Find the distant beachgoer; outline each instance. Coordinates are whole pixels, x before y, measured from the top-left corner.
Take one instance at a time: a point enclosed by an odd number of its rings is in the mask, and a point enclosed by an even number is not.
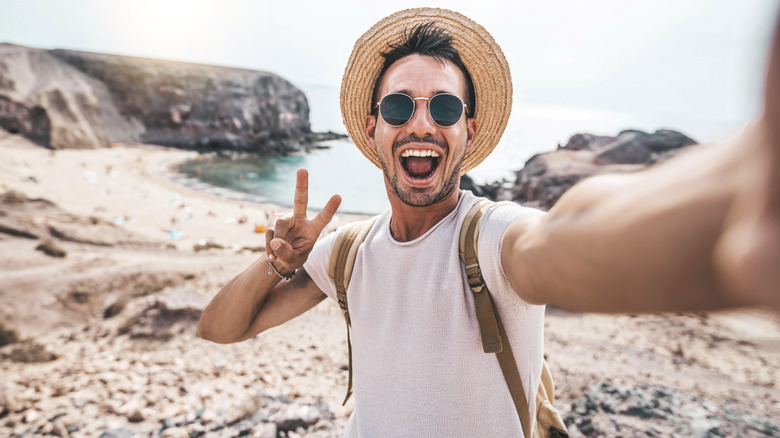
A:
[[[345,436],[523,436],[518,413],[495,355],[484,353],[473,295],[459,257],[459,232],[467,212],[480,199],[458,187],[461,176],[488,156],[500,139],[510,114],[512,93],[511,75],[502,51],[485,29],[462,15],[448,10],[425,8],[401,11],[381,20],[357,41],[347,66],[341,87],[341,109],[349,134],[360,151],[383,171],[391,207],[380,215],[357,252],[348,291],[356,407],[346,427]],[[546,304],[581,312],[646,312],[706,310],[758,304],[780,305],[780,56],[776,39],[773,46],[763,116],[736,139],[728,143],[697,147],[639,173],[592,177],[572,187],[548,213],[505,202],[490,205],[481,220],[478,239],[479,266],[505,327],[526,396],[533,401],[543,363],[543,318]],[[225,285],[206,308],[199,324],[199,336],[220,343],[240,342],[302,314],[326,298],[339,299],[327,266],[338,232],[316,241],[341,204],[335,195],[314,219],[307,219],[308,177],[306,170],[298,171],[292,216],[276,220],[267,232],[267,254]],[[529,417],[534,418],[535,403],[528,403]]]

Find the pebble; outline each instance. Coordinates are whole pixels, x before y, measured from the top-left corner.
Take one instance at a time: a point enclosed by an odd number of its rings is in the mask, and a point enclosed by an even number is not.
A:
[[[41,415],[41,413],[35,410],[28,410],[25,415],[24,418],[24,422],[28,423],[32,423],[36,421]]]
[[[168,428],[162,431],[161,438],[189,438],[190,434],[186,427],[171,427],[173,428]]]
[[[276,425],[272,423],[260,423],[252,428],[249,434],[250,438],[277,438],[278,434]]]
[[[55,420],[52,426],[52,434],[62,438],[66,438],[71,437],[67,427],[63,421],[59,420]]]
[[[294,431],[301,427],[305,429],[312,425],[317,423],[320,419],[321,415],[320,411],[314,406],[293,404],[287,407],[274,421],[278,429],[282,431]]]
[[[123,428],[112,428],[104,431],[99,435],[99,438],[133,438],[133,431]]]

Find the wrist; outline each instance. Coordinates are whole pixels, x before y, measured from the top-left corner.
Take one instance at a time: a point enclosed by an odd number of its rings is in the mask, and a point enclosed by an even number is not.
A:
[[[295,275],[297,271],[297,269],[289,273],[285,273],[282,271],[278,270],[276,266],[269,260],[267,260],[269,267],[268,275],[275,275],[284,280],[288,280],[292,279]]]

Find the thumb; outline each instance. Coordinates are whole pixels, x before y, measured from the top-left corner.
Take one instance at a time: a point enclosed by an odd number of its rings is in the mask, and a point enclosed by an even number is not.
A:
[[[293,255],[294,255],[292,246],[286,241],[280,238],[273,238],[270,243],[271,248],[276,256],[276,259],[289,266],[292,261]]]

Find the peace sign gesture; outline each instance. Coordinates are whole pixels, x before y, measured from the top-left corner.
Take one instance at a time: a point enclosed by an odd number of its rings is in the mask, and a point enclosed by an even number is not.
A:
[[[303,265],[323,229],[331,221],[341,202],[341,197],[335,194],[327,203],[321,212],[310,221],[306,215],[308,200],[308,173],[306,169],[298,169],[292,215],[277,219],[266,232],[266,248],[268,260],[273,263],[277,271],[283,275],[291,273]]]

